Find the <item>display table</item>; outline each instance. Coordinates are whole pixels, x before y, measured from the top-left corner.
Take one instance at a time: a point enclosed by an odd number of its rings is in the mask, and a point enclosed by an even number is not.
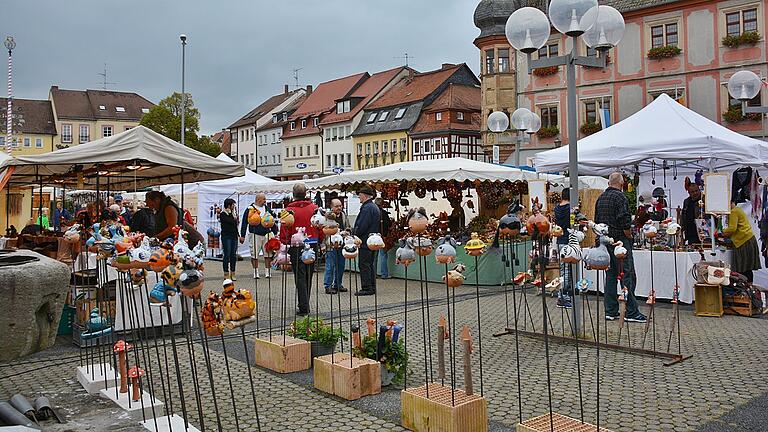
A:
[[[77,255],[74,264],[74,269],[77,271],[97,269],[97,254],[89,252],[82,252]],[[107,270],[107,281],[101,281],[101,274],[97,273],[99,285],[102,285],[109,281],[117,280],[117,271],[114,267],[106,266]]]
[[[633,254],[635,270],[637,277],[635,295],[641,297],[647,297],[651,290],[651,275],[650,264],[651,254],[653,257],[653,280],[657,299],[672,299],[675,285],[675,269],[674,252],[658,251],[638,250],[634,250]],[[678,282],[680,286],[679,301],[692,304],[695,298],[694,289],[695,282],[690,271],[694,264],[700,261],[700,254],[696,252],[677,252],[677,268]],[[716,261],[721,260],[727,263],[731,263],[732,251],[728,250],[724,251],[716,250],[713,257],[710,251],[705,251],[705,261]],[[586,278],[596,282],[596,272],[592,270],[586,270],[584,274]],[[605,279],[604,272],[601,272],[600,281],[600,291],[604,293]]]
[[[128,282],[121,287],[119,282],[116,290],[114,328],[116,331],[129,330],[133,328],[149,328],[169,325],[168,312],[165,306],[150,305],[148,298],[156,279],[156,274],[147,276],[147,285],[134,286]],[[192,313],[192,304],[190,299],[180,294],[169,297],[171,320],[174,325],[181,322],[183,316],[181,302],[185,300],[187,312]]]

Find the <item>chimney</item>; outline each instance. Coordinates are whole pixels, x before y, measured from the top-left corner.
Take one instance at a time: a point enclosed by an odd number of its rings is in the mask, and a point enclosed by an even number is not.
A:
[[[308,96],[312,94],[313,90],[313,86],[311,85],[307,85],[306,90],[306,95]]]
[[[450,68],[455,66],[455,64],[449,63],[443,63],[441,69],[445,69]]]
[[[284,94],[286,94],[286,96],[289,92],[289,86],[290,85],[286,84],[284,86]]]

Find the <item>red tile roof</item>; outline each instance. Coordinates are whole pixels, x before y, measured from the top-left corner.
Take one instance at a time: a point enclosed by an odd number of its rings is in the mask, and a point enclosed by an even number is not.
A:
[[[411,130],[411,134],[420,134],[433,132],[456,131],[470,131],[480,133],[481,123],[481,94],[480,87],[455,84],[451,84],[428,106],[423,109],[419,119]],[[468,122],[456,122],[456,112],[463,112]],[[443,112],[443,119],[440,123],[434,119],[437,112]]]
[[[13,117],[22,121],[21,130],[17,130],[16,124],[14,124],[14,133],[38,134],[57,135],[55,121],[50,101],[46,100],[37,100],[21,99],[13,98]],[[7,109],[7,98],[0,98],[0,132],[5,136]]]
[[[365,108],[368,109],[374,109],[400,105],[415,102],[423,99],[431,94],[463,65],[444,65],[443,68],[433,71],[422,73],[418,73],[409,78],[404,79],[390,89],[378,99]]]
[[[52,101],[55,107],[57,118],[68,120],[88,120],[92,121],[105,119],[110,120],[140,121],[144,113],[143,110],[152,108],[155,104],[135,93],[101,90],[71,90],[61,89],[57,86],[52,86],[50,90]],[[117,111],[118,107],[122,107],[122,111]]]
[[[313,118],[329,112],[336,107],[336,101],[343,98],[355,90],[369,76],[367,72],[363,72],[357,74],[322,83],[311,93],[299,107],[294,114],[289,117],[289,121],[296,121],[296,129],[292,131],[288,128],[283,135],[284,138],[313,134],[320,134],[319,129],[313,125]],[[300,126],[300,119],[307,119],[307,126],[303,130]]]
[[[254,124],[262,117],[273,110],[300,90],[295,90],[290,92],[284,92],[269,98],[228,127],[231,129]]]
[[[219,145],[222,153],[229,155],[231,151],[231,133],[227,130],[223,130],[216,133],[211,137],[211,141]]]
[[[347,97],[354,98],[362,98],[349,112],[338,114],[334,111],[330,113],[321,120],[321,125],[336,123],[350,120],[362,110],[373,97],[374,97],[396,77],[402,71],[406,69],[405,65],[396,68],[376,73],[367,78],[354,92]]]
[[[303,103],[307,96],[303,95],[298,98],[291,104],[279,112],[287,112],[289,117],[293,114],[298,107]],[[266,123],[260,127],[256,129],[256,132],[274,128],[281,127],[287,124],[288,120],[283,121],[282,117],[278,117],[278,122],[274,123],[270,121]]]

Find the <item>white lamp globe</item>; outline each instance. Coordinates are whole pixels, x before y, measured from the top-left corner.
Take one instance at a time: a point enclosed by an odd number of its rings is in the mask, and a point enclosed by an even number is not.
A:
[[[595,24],[583,34],[584,41],[590,47],[599,51],[606,51],[617,45],[623,36],[625,28],[625,23],[623,17],[619,11],[612,7],[602,5],[595,9],[590,9],[586,15],[596,14],[597,18]]]
[[[759,93],[763,83],[758,75],[750,71],[742,70],[732,75],[727,84],[728,91],[732,98],[742,101],[747,101],[756,97]]]
[[[506,36],[510,44],[517,50],[523,53],[528,54],[533,53],[543,46],[549,38],[550,32],[550,24],[545,13],[536,8],[530,7],[523,7],[512,13],[508,19],[506,25]]]
[[[503,112],[499,111],[495,111],[490,114],[487,120],[488,128],[491,132],[500,133],[506,131],[509,127],[510,122],[508,116]]]
[[[549,6],[549,17],[553,26],[561,33],[573,37],[578,37],[591,28],[595,23],[598,17],[596,12],[587,14],[592,9],[598,9],[598,0],[552,0]]]
[[[525,132],[530,135],[534,134],[534,133],[538,132],[541,126],[541,119],[538,114],[537,114],[533,112],[531,114],[531,120],[529,126],[526,130]]]
[[[517,108],[513,113],[511,117],[511,122],[513,128],[519,131],[524,131],[530,128],[532,121],[533,113],[526,108]]]

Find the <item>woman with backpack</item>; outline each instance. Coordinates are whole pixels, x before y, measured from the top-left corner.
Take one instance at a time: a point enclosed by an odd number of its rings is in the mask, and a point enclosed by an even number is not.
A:
[[[272,256],[264,247],[271,236],[277,234],[277,226],[275,222],[275,215],[266,206],[266,197],[264,193],[258,193],[253,204],[249,205],[245,210],[242,217],[240,236],[240,243],[245,242],[246,232],[246,228],[249,235],[250,245],[251,262],[253,267],[253,278],[260,279],[259,268],[259,254],[263,256],[265,268],[265,278],[271,278],[270,271]]]

